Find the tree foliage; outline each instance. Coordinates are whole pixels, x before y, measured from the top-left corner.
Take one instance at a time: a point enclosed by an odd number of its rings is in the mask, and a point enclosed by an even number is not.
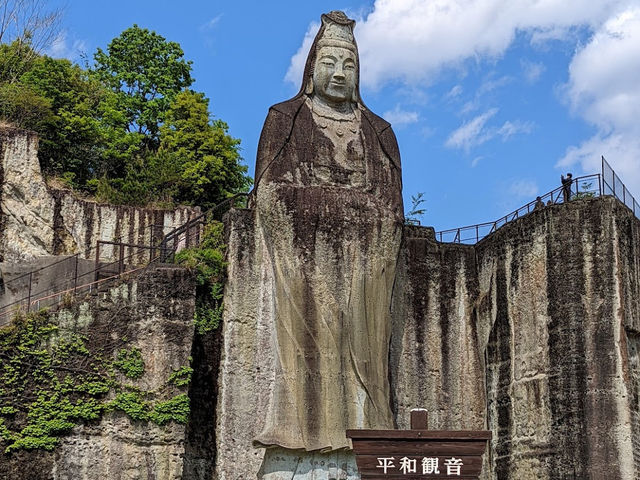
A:
[[[22,75],[20,84],[31,88],[50,103],[50,114],[38,123],[24,126],[37,131],[40,135],[39,155],[42,167],[45,171],[59,175],[69,172],[73,173],[77,184],[83,185],[99,168],[101,160],[105,153],[104,126],[98,114],[102,104],[108,93],[99,83],[93,80],[79,67],[64,59],[54,59],[44,56],[35,60],[30,70]]]
[[[105,50],[97,49],[94,68],[82,68],[64,59],[55,59],[39,54],[26,42],[16,40],[9,44],[0,44],[0,119],[37,132],[40,137],[39,159],[45,174],[64,178],[69,186],[94,194],[98,200],[124,204],[170,206],[176,203],[211,206],[238,192],[248,190],[250,183],[239,152],[241,142],[228,134],[228,127],[222,120],[212,119],[207,98],[203,94],[187,89],[192,83],[191,62],[185,59],[180,45],[146,29],[134,25],[112,40]]]
[[[425,208],[422,208],[422,204],[426,201],[423,197],[425,192],[419,192],[415,195],[411,195],[411,207],[409,211],[405,213],[405,223],[410,224],[415,224],[419,225],[421,217],[425,214],[426,210]]]
[[[211,221],[206,225],[201,243],[196,247],[182,249],[176,255],[176,262],[194,271],[196,280],[196,308],[194,318],[196,329],[199,334],[203,335],[218,328],[222,318],[223,304],[223,291],[226,278],[226,270],[224,236],[223,223],[216,221]]]
[[[152,147],[157,144],[159,128],[172,100],[180,91],[193,83],[190,72],[192,62],[185,60],[183,51],[178,43],[166,41],[164,37],[134,24],[131,28],[123,31],[119,37],[113,39],[105,51],[98,49],[94,57],[96,63],[94,71],[96,76],[117,95],[115,108],[125,115],[117,120],[124,121],[124,128],[129,132],[136,132],[143,135],[145,146]]]
[[[1,44],[11,44],[16,47],[12,51],[10,66],[15,67],[26,64],[33,60],[42,49],[51,44],[59,33],[58,28],[62,13],[60,9],[48,9],[46,0],[0,0],[0,40]],[[7,78],[11,83],[17,81],[22,73],[20,68],[10,68],[2,71],[3,79]]]
[[[211,121],[208,108],[209,100],[201,93],[185,90],[176,96],[168,110],[165,124],[161,128],[161,143],[154,166],[161,172],[165,170],[164,179],[175,178],[177,199],[181,202],[190,202],[207,207],[213,206],[237,192],[244,191],[249,187],[250,181],[246,175],[247,168],[241,164],[241,157],[239,153],[240,140],[231,137],[228,133],[228,125],[219,119]]]

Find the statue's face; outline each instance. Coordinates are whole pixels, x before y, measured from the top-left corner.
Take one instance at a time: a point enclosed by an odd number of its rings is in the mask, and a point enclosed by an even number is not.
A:
[[[331,103],[343,103],[350,102],[356,86],[356,56],[351,50],[339,47],[326,46],[321,48],[318,52],[314,69],[313,78],[314,92],[323,99]]]

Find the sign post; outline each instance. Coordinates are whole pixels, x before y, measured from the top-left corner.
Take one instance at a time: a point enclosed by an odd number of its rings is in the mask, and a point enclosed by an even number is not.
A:
[[[491,437],[491,431],[449,431],[427,430],[427,410],[417,409],[411,411],[411,430],[346,430],[347,437],[351,438],[358,468],[362,480],[380,479],[391,480],[454,479],[478,479],[482,468],[482,456]]]

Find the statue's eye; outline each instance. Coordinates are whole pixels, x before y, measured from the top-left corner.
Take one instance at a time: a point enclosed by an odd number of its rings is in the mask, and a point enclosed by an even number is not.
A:
[[[355,69],[355,65],[350,63],[343,66],[345,70],[353,71]]]

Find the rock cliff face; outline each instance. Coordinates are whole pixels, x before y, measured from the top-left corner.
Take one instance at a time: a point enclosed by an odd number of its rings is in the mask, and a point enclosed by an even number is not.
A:
[[[432,240],[407,237],[407,283],[411,286],[405,297],[408,310],[399,357],[396,398],[400,424],[407,409],[422,406],[432,412],[430,428],[476,428],[486,425],[494,434],[485,479],[634,478],[633,459],[637,457],[637,411],[637,323],[640,313],[638,306],[640,223],[630,211],[610,197],[572,202],[540,209],[506,226],[474,247],[440,244]]]
[[[419,407],[429,409],[429,429],[488,429],[494,433],[490,451],[485,456],[484,479],[514,480],[574,478],[636,478],[640,460],[640,222],[631,212],[611,197],[569,202],[540,209],[507,225],[475,246],[436,243],[431,229],[407,226],[405,230],[403,251],[394,293],[393,312],[394,320],[390,364],[394,413],[399,428],[408,428],[408,409]],[[229,217],[229,277],[225,298],[224,344],[218,405],[218,474],[220,479],[253,478],[264,451],[252,447],[251,439],[263,422],[266,401],[260,392],[269,391],[274,327],[263,323],[266,317],[258,310],[261,252],[253,250],[254,220],[252,211],[234,211]],[[314,461],[311,454],[300,461]]]
[[[79,199],[68,191],[48,188],[43,179],[37,155],[38,140],[36,135],[29,132],[3,127],[0,134],[0,262],[15,263],[47,255],[60,255],[80,253],[83,257],[92,257],[97,240],[120,240],[128,243],[149,245],[173,228],[185,223],[190,216],[198,213],[200,209],[183,207],[172,210],[152,209],[107,205]],[[106,261],[113,260],[112,248],[106,245],[100,257]]]
[[[193,277],[185,269],[169,268],[157,268],[130,281],[91,296],[84,301],[54,313],[60,339],[68,332],[75,332],[86,336],[86,346],[89,351],[100,351],[106,358],[116,359],[117,346],[122,344],[139,349],[144,362],[144,374],[136,379],[126,379],[127,384],[154,394],[155,399],[166,399],[183,392],[186,388],[168,385],[167,380],[174,371],[190,363],[194,333],[193,318],[195,303],[195,285]],[[208,479],[206,475],[183,475],[183,470],[188,471],[195,458],[188,452],[190,440],[186,440],[186,431],[191,427],[172,421],[163,425],[134,420],[119,411],[104,414],[100,422],[75,427],[71,433],[61,439],[60,443],[53,452],[34,451],[0,455],[0,478],[23,480],[174,480],[183,478]]]

